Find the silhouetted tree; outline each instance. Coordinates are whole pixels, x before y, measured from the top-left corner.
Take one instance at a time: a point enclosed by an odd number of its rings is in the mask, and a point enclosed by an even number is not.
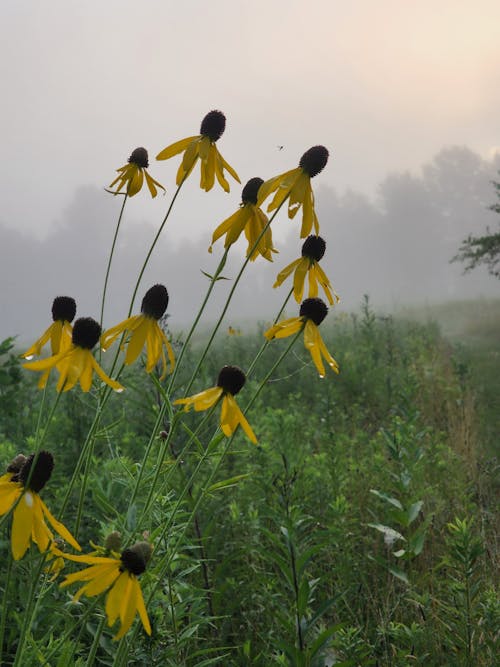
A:
[[[467,272],[479,265],[485,265],[490,274],[500,279],[500,220],[499,223],[499,231],[493,234],[487,227],[487,234],[480,236],[474,236],[470,235],[463,241],[458,253],[451,261],[461,261],[466,263],[465,272]],[[496,203],[488,208],[500,215],[500,203]],[[499,200],[500,202],[500,182],[493,182]]]

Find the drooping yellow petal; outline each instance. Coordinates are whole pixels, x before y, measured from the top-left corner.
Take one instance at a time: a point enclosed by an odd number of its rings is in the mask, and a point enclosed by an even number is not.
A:
[[[303,258],[298,258],[300,259],[295,260],[288,265],[281,271],[278,274],[275,282],[272,288],[276,288],[280,286],[296,268],[301,262]]]
[[[238,425],[240,425],[249,439],[255,444],[257,444],[257,439],[253,431],[238,405],[234,397],[230,394],[225,394],[222,404],[221,415],[221,428],[223,432],[227,437],[231,436],[236,429]]]
[[[146,179],[146,182],[150,192],[151,196],[154,198],[157,196],[158,188],[162,189],[165,193],[165,187],[157,181],[151,177],[147,170],[144,170],[144,174]]]
[[[204,411],[210,408],[218,402],[224,390],[220,387],[213,387],[189,397],[175,400],[173,405],[185,405],[184,411],[189,411],[190,407],[194,407],[195,411]]]
[[[120,616],[121,609],[128,582],[130,575],[127,570],[120,574],[107,596],[105,606],[105,611],[108,618],[108,626],[111,627]]]
[[[129,197],[131,197],[138,193],[142,189],[144,178],[144,173],[142,168],[132,163],[131,164],[132,168],[131,172],[131,176],[127,188],[127,193]]]
[[[194,167],[199,156],[201,145],[202,139],[198,137],[188,146],[183,156],[180,168],[182,168],[182,174],[185,179],[191,172]],[[181,183],[177,183],[178,185]]]
[[[31,491],[26,491],[22,496],[15,509],[13,515],[11,543],[12,552],[14,560],[18,560],[22,558],[28,548],[32,532],[34,503],[33,494]]]
[[[338,295],[333,289],[330,283],[328,278],[319,264],[315,263],[315,273],[317,277],[318,281],[322,287],[331,306],[340,301],[340,297]]]
[[[294,317],[282,321],[273,326],[264,333],[265,339],[272,340],[275,338],[284,338],[293,335],[302,329],[304,325],[303,317]]]
[[[237,173],[222,156],[218,150],[218,155],[223,166],[238,183],[241,183],[240,179]]]
[[[122,598],[120,608],[120,616],[121,626],[119,632],[113,637],[114,641],[118,640],[126,634],[132,625],[136,612],[136,590],[133,585],[134,575],[129,574],[126,583],[125,589]]]
[[[21,365],[28,370],[35,371],[43,371],[50,370],[63,360],[72,351],[68,350],[67,351],[47,358],[35,361],[31,361]]]
[[[228,182],[224,175],[224,168],[223,161],[222,157],[216,147],[215,150],[215,155],[214,164],[215,174],[218,181],[221,186],[225,192],[230,192],[230,187]]]
[[[319,344],[320,350],[323,356],[333,371],[338,374],[339,372],[339,367],[336,361],[333,357],[329,352],[321,336],[318,333],[319,337]]]
[[[100,379],[118,393],[124,392],[125,387],[118,382],[110,378],[104,371],[89,351],[91,362],[94,370]]]
[[[125,364],[129,365],[135,361],[141,352],[145,344],[146,338],[149,328],[155,321],[140,314],[137,321],[138,323],[128,343],[126,356],[125,357]]]
[[[288,218],[293,219],[303,203],[305,198],[308,186],[310,190],[310,177],[300,169],[301,172],[298,176],[292,188],[291,187],[288,205]]]
[[[303,215],[300,238],[306,238],[311,232],[313,226],[314,228],[314,232],[316,236],[319,235],[319,225],[316,213],[314,207],[314,195],[311,188],[310,183],[309,184],[303,200]]]
[[[81,588],[73,598],[75,602],[83,595],[90,597],[97,596],[112,586],[120,574],[119,567],[113,567],[108,565],[106,566],[97,566],[101,568],[98,575],[94,576],[86,585]]]
[[[136,315],[126,319],[122,322],[109,329],[105,330],[100,339],[101,348],[106,351],[120,335],[128,329],[132,329],[132,325],[138,320],[144,316],[141,315]]]
[[[270,179],[262,184],[258,190],[257,205],[260,207],[267,197],[278,189],[282,183],[287,183],[289,178],[298,173],[299,168],[296,168]],[[289,191],[285,195],[285,199],[289,192]]]
[[[273,261],[271,254],[273,252],[277,252],[273,245],[271,228],[267,227],[268,221],[267,217],[260,208],[253,204],[247,204],[246,206],[249,210],[250,214],[245,229],[245,235],[248,241],[247,255],[253,262],[260,255],[269,261]]]
[[[34,356],[39,356],[44,345],[50,340],[52,336],[52,332],[55,322],[42,334],[42,335],[27,351],[20,355],[21,357],[26,359],[30,359]]]
[[[157,160],[165,160],[170,158],[178,154],[186,149],[191,143],[200,138],[200,135],[185,138],[174,143],[170,145],[161,151],[156,157]]]
[[[323,341],[317,325],[313,321],[308,319],[304,331],[304,345],[309,352],[321,378],[325,376],[325,369],[323,364],[322,357],[324,357],[331,369],[338,374],[339,371],[338,364],[328,351]]]
[[[319,331],[316,325],[312,320],[308,319],[304,329],[304,345],[309,352],[321,378],[325,377],[325,369],[322,361],[318,338],[319,336]]]
[[[73,346],[71,350],[57,363],[57,368],[60,372],[60,376],[56,388],[58,392],[64,391],[68,391],[75,386],[86,366],[88,362],[88,358],[92,356],[90,351],[81,347]]]
[[[247,210],[243,206],[221,223],[213,233],[211,243],[212,245],[225,234],[226,238],[224,243],[224,247],[227,248],[237,240],[244,229],[247,221]]]
[[[148,635],[151,635],[151,627],[139,582],[136,578],[134,582],[136,601],[136,607],[140,617],[142,623],[145,630]]]
[[[211,190],[214,184],[215,180],[216,147],[215,144],[211,143],[208,137],[203,137],[200,146],[201,174],[200,183],[200,187],[207,192]],[[205,157],[202,156],[202,148],[205,141],[208,141],[208,149]],[[227,190],[229,190],[229,186],[227,183]]]
[[[171,345],[163,331],[158,326],[162,339],[163,343],[167,351],[168,356],[170,364],[170,372],[173,372],[175,365],[175,358],[172,346]],[[165,374],[167,370],[165,367]]]
[[[304,289],[304,284],[306,275],[310,266],[310,260],[306,257],[302,257],[295,271],[294,275],[293,284],[294,296],[295,300],[299,303],[302,301],[302,297]]]
[[[32,493],[33,501],[33,516],[32,535],[32,539],[38,546],[40,552],[43,553],[47,550],[50,544],[53,540],[53,535],[47,526],[44,520],[42,511],[41,500],[37,493]]]
[[[79,551],[81,551],[81,547],[65,526],[54,517],[49,510],[47,506],[42,499],[38,497],[38,501],[43,512],[48,521],[55,531],[69,544],[74,548]]]
[[[17,482],[7,481],[0,483],[0,516],[7,513],[13,506],[23,492],[23,485]]]

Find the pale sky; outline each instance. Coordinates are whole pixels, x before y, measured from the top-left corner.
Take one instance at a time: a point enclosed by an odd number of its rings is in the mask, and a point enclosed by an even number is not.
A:
[[[373,196],[388,172],[418,169],[444,146],[465,145],[487,158],[500,143],[500,2],[496,0],[345,0],[224,0],[171,2],[167,0],[2,0],[0,4],[0,67],[2,90],[0,112],[3,158],[0,163],[1,203],[0,224],[42,237],[50,231],[81,185],[107,186],[114,178],[114,170],[125,163],[132,149],[144,145],[150,152],[150,173],[173,192],[177,159],[157,164],[153,158],[163,148],[177,139],[198,133],[201,119],[211,109],[221,109],[227,116],[226,132],[219,142],[220,151],[239,173],[243,183],[252,176],[267,178],[295,166],[303,151],[319,142],[330,148],[331,161],[315,183],[333,186],[339,193],[351,188]],[[193,182],[179,207],[172,225],[178,239],[196,236],[234,211],[242,188],[235,183],[230,195],[216,191],[201,193]],[[167,198],[159,197],[154,201],[141,193],[129,204],[129,217],[157,222],[166,208]]]

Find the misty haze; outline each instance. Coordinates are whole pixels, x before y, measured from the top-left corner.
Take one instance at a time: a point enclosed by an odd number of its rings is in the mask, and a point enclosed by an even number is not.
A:
[[[316,193],[317,207],[327,248],[323,263],[341,300],[339,310],[356,311],[365,292],[377,307],[389,311],[408,304],[426,305],[443,301],[498,296],[498,282],[481,268],[464,276],[462,264],[449,264],[463,239],[470,233],[479,234],[496,224],[496,214],[487,208],[496,201],[492,183],[500,167],[500,157],[487,162],[465,147],[444,148],[416,174],[406,172],[389,175],[381,184],[374,201],[358,191],[339,193],[324,184]],[[90,185],[76,190],[46,237],[42,241],[1,225],[0,235],[3,259],[0,268],[3,289],[0,337],[17,335],[25,345],[49,319],[52,299],[62,293],[76,298],[79,316],[98,314],[107,259],[121,200]],[[226,209],[216,218],[203,220],[207,233],[192,241],[175,241],[175,211],[166,227],[142,281],[139,295],[155,282],[166,284],[170,294],[170,326],[175,331],[187,326],[197,311],[209,280],[200,271],[213,272],[222,254],[223,242],[215,243],[212,256],[207,252],[213,228],[239,206],[238,185],[226,199]],[[274,242],[279,251],[272,263],[259,259],[247,267],[248,279],[240,285],[226,317],[227,323],[248,325],[271,318],[283,300],[283,289],[271,289],[277,273],[300,254],[301,242],[297,241],[297,222],[282,217],[274,223],[284,240]],[[123,319],[129,304],[129,296],[144,256],[160,222],[148,219],[132,219],[128,211],[122,223],[107,301],[105,325]],[[232,252],[222,274],[230,280],[219,281],[205,321],[217,319],[247,246],[242,239]],[[289,305],[290,317],[295,309]]]

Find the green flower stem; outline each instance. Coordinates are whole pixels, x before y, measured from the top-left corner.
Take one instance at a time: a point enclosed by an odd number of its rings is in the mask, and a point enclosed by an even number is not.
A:
[[[60,393],[57,394],[56,398],[47,418],[43,430],[41,427],[41,415],[43,411],[43,405],[45,397],[45,390],[39,412],[35,434],[35,442],[33,462],[30,469],[27,480],[23,485],[28,488],[41,447],[45,439],[51,422],[60,399]],[[9,511],[0,518],[0,528],[4,522],[12,513],[22,498],[22,493]]]
[[[161,471],[165,454],[164,453],[161,460],[157,463],[155,475],[140,519],[138,523],[140,524],[148,512],[151,506],[163,487],[167,484],[171,475],[178,465],[178,461],[180,461],[187,451],[192,442],[197,440],[197,434],[200,432],[215,410],[215,405],[204,415],[194,432],[189,430],[189,438],[177,458],[174,464],[164,478],[160,489],[156,490],[156,487]],[[206,457],[206,451],[211,448],[209,447],[204,452],[197,466],[190,479],[181,492],[174,508],[164,528],[168,529],[172,523],[176,513],[179,507],[202,464]],[[170,436],[174,429],[172,429],[165,443],[165,452],[166,454],[166,447],[170,442]],[[178,412],[176,416],[181,417],[183,412]],[[175,425],[180,422],[176,420]],[[186,430],[188,428],[182,424]]]
[[[147,445],[144,454],[136,480],[135,486],[130,500],[129,507],[133,504],[137,496],[140,487],[147,462],[153,446],[157,438],[157,433],[167,410],[169,403],[165,400],[159,410],[157,418]],[[174,425],[175,415],[171,420],[169,435],[172,430]]]
[[[219,328],[226,313],[235,291],[255,249],[256,249],[261,239],[268,229],[281,208],[284,202],[275,210],[275,211],[257,238],[251,249],[250,249],[234,282],[220,316],[216,324],[201,356],[193,372],[190,380],[185,390],[185,394],[187,395],[209,350]]]
[[[90,427],[83,445],[77,462],[71,478],[59,512],[59,518],[62,517],[65,510],[75,484],[89,447],[93,439],[100,422],[104,408],[113,390],[109,387],[106,386],[103,396],[99,400],[95,415],[92,423]],[[84,490],[82,486],[81,498]]]
[[[106,616],[103,615],[100,622],[95,634],[93,642],[89,652],[86,664],[88,667],[92,667],[96,664],[95,660],[97,651],[99,647],[101,634],[102,634],[106,621]]]
[[[114,235],[110,252],[105,276],[102,298],[101,303],[100,322],[101,328],[103,325],[104,311],[107,288],[113,256],[120,227],[126,203],[128,199],[128,194],[123,195],[123,202],[120,211]]]
[[[57,640],[52,643],[53,649],[44,655],[45,665],[50,665],[50,660],[57,652],[59,648],[63,646],[70,637],[73,638],[73,634],[76,628],[79,627],[79,632],[73,643],[77,644],[80,636],[86,626],[85,622],[90,615],[101,602],[100,597],[96,597],[90,602],[88,607],[82,615],[78,617],[64,633],[58,636]]]
[[[166,573],[184,538],[186,533],[204,498],[207,490],[210,486],[233,442],[235,433],[228,439],[216,465],[208,476],[193,505],[190,513],[173,548],[169,548],[167,552],[160,561],[155,569],[156,575],[156,580],[146,602],[146,606],[150,605],[158,587],[164,583]],[[125,636],[121,639],[112,667],[126,667],[130,645],[134,644],[139,628],[139,624],[135,625],[129,645]],[[244,415],[256,399],[271,376],[290,350],[301,333],[300,330],[293,338],[285,350],[273,365],[260,384],[244,411]],[[212,438],[185,488],[184,495],[207,457],[212,451],[217,442],[219,428]],[[181,500],[180,499],[157,539],[158,545],[163,540],[169,529]]]
[[[3,665],[3,649],[5,632],[7,613],[8,615],[9,595],[9,591],[13,559],[10,548],[7,558],[7,570],[4,581],[4,593],[2,609],[2,613],[0,621],[0,665]]]
[[[36,590],[46,559],[46,553],[40,555],[38,566],[29,578],[30,582],[30,586],[27,606],[23,615],[23,623],[18,643],[18,646],[13,667],[24,667],[23,656],[26,643],[26,636],[28,631],[31,626],[36,605],[33,604]]]
[[[186,176],[178,186],[173,196],[169,206],[161,224],[156,234],[144,261],[138,276],[132,296],[128,313],[129,318],[131,315],[138,289],[144,273],[148,264],[153,251],[162,232],[170,214],[177,197],[178,196],[186,178]]]
[[[247,379],[249,378],[252,372],[258,361],[271,342],[270,340],[266,339],[265,340],[258,352],[256,356],[248,368],[246,375]],[[292,288],[286,298],[280,310],[275,318],[272,326],[277,324],[291,297],[293,293],[293,288]]]
[[[185,352],[208,301],[214,286],[219,277],[220,274],[226,263],[229,248],[226,248],[222,258],[218,265],[214,274],[211,279],[211,281],[205,297],[188,334],[183,344],[168,386],[167,393],[170,394]]]

